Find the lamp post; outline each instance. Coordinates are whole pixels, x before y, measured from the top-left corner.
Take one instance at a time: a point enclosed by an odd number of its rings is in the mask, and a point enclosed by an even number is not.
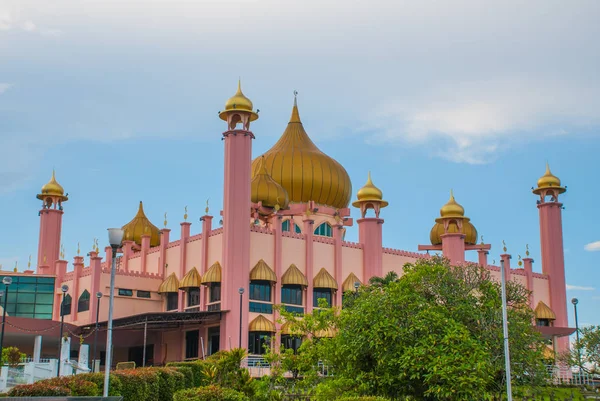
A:
[[[507,309],[506,282],[504,260],[500,260],[501,268],[501,272],[500,270],[501,280],[501,288],[502,308],[503,328],[504,346],[506,378],[507,401],[512,401],[512,393],[511,370],[510,362],[509,341],[508,332]]]
[[[240,323],[239,342],[239,348],[241,348],[242,342],[242,334],[243,326],[242,322],[243,310],[242,311],[243,305],[243,300],[244,288],[242,287],[241,286],[238,290],[238,291],[240,295]]]
[[[578,315],[577,306],[578,302],[579,302],[577,298],[572,298],[571,303],[572,303],[574,307],[574,311],[576,330],[576,338],[578,344],[580,339],[579,333],[578,322]],[[579,347],[577,347],[578,355],[578,362],[580,370],[581,370],[581,355]]]
[[[92,364],[92,371],[93,373],[95,369],[95,362],[97,358],[97,346],[98,334],[99,326],[98,324],[99,320],[100,300],[103,296],[102,292],[98,292],[97,291],[96,296],[98,300],[97,302],[96,317],[95,331],[94,344],[93,355]]]
[[[5,285],[4,298],[3,306],[2,327],[0,337],[0,367],[2,366],[1,357],[2,356],[3,344],[5,329],[6,311],[9,286],[12,284],[12,278],[7,276],[2,279],[2,283]]]
[[[124,230],[117,228],[108,228],[109,243],[112,249],[112,261],[110,281],[109,308],[108,309],[107,336],[106,354],[105,361],[105,376],[103,394],[104,397],[108,397],[109,384],[110,376],[109,376],[112,359],[112,339],[113,317],[114,294],[116,267],[116,257],[117,251],[121,246],[124,234]]]
[[[358,293],[358,290],[360,286],[360,282],[355,282],[354,285],[355,293]]]
[[[58,358],[57,377],[60,377],[60,373],[61,359],[63,337],[64,321],[64,301],[66,293],[69,289],[68,285],[64,284],[61,287],[62,294],[63,292],[60,308],[61,321],[60,328],[59,344],[58,351]]]

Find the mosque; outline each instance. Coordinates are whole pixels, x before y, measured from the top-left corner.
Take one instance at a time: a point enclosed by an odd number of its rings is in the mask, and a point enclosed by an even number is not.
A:
[[[222,349],[246,347],[250,354],[262,354],[262,345],[269,337],[288,347],[296,347],[298,342],[278,320],[274,304],[282,304],[289,310],[308,314],[322,297],[332,306],[342,306],[343,294],[375,276],[384,276],[392,270],[401,275],[405,263],[428,257],[428,251],[439,251],[455,265],[465,262],[465,251],[477,251],[479,264],[489,269],[495,279],[500,279],[500,268],[488,263],[489,244],[478,243],[477,230],[453,195],[441,209],[430,232],[430,244],[418,246],[418,252],[382,247],[383,209],[389,205],[368,173],[366,183],[353,195],[350,178],[343,166],[316,146],[304,129],[295,99],[289,122],[279,140],[263,155],[252,158],[252,141],[256,138],[249,125],[259,117],[238,84],[238,90],[226,103],[219,116],[227,125],[222,137],[224,145],[223,207],[217,225],[207,206],[199,231],[193,234],[186,215],[180,225],[180,239],[173,241],[165,218],[164,228],[158,228],[145,215],[142,202],[134,218],[123,226],[124,239],[117,255],[116,287],[114,294],[115,343],[114,362],[135,360],[140,365],[199,358]],[[61,251],[62,218],[68,198],[54,174],[36,197],[41,200],[39,241],[36,270],[28,270],[25,275],[55,278],[52,312],[53,321],[62,319],[83,334],[91,332],[97,320],[101,329],[106,327],[112,248],[105,247],[103,258],[97,244],[84,256],[76,255],[70,268]],[[566,189],[548,167],[533,190],[539,212],[542,273],[532,272],[533,260],[528,256],[511,268],[511,256],[505,252],[501,257],[504,262],[506,279],[519,282],[532,292],[531,303],[539,330],[552,342],[556,352],[568,349],[568,335],[574,331],[568,327],[560,196]],[[345,241],[345,232],[356,224],[358,228],[358,242]],[[350,216],[351,206],[361,211],[355,223]],[[66,284],[68,289],[64,294],[60,287]]]

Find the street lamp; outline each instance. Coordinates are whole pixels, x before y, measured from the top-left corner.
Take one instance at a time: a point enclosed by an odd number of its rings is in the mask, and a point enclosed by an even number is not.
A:
[[[109,383],[110,378],[109,374],[110,370],[112,355],[112,339],[113,317],[114,294],[116,267],[116,257],[117,251],[121,246],[124,234],[124,230],[117,228],[109,228],[108,231],[109,243],[112,249],[112,263],[110,281],[109,308],[108,309],[107,335],[107,339],[105,363],[105,376],[103,394],[104,397],[108,397]]]
[[[358,290],[360,286],[360,282],[355,282],[354,285],[355,293],[358,293]]]
[[[60,375],[61,358],[62,348],[63,335],[64,323],[64,302],[65,296],[67,292],[69,289],[68,285],[64,284],[61,286],[61,290],[63,294],[61,303],[60,308],[61,321],[60,328],[59,345],[58,352],[58,358],[57,377],[61,376]]]
[[[579,335],[578,320],[577,304],[579,302],[577,298],[572,298],[571,303],[572,303],[574,307],[574,311],[576,330],[576,338],[578,344],[580,339]],[[581,370],[581,355],[579,347],[579,343],[577,349],[578,351],[578,359],[579,367]]]
[[[3,344],[5,328],[6,313],[8,293],[9,287],[12,282],[12,278],[7,276],[5,276],[2,280],[2,282],[5,286],[4,296],[3,311],[2,324],[2,328],[0,338],[0,366],[2,365],[1,361],[1,357],[3,348]]]
[[[508,329],[507,308],[506,281],[504,259],[501,259],[500,263],[501,265],[501,269],[500,273],[501,279],[501,293],[502,307],[503,329],[504,345],[505,367],[506,381],[507,401],[512,401],[512,392],[511,369],[510,362],[509,339]]]
[[[238,290],[238,291],[240,295],[240,323],[239,342],[239,348],[241,348],[242,342],[242,334],[243,326],[242,322],[243,310],[242,311],[243,305],[243,300],[244,288],[242,287],[241,286]]]
[[[97,302],[96,319],[94,345],[92,364],[92,372],[94,372],[95,366],[95,362],[97,358],[97,347],[98,333],[99,327],[98,323],[99,319],[100,301],[103,295],[102,292],[98,292],[97,291],[96,296],[98,300]]]

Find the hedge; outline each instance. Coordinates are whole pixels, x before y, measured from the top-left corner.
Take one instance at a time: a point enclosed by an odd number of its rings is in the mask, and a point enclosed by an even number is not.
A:
[[[41,381],[33,384],[27,385],[19,385],[11,389],[7,394],[10,397],[23,397],[50,396],[48,397],[57,396],[72,396],[70,389],[58,386],[54,386],[49,384],[44,383]]]
[[[173,396],[173,401],[249,401],[249,398],[242,393],[237,391],[212,385],[210,386],[206,386],[193,389],[188,389],[179,391]]]
[[[69,377],[76,377],[96,384],[98,388],[98,392],[95,396],[101,396],[103,393],[105,376],[104,372],[98,372],[94,373],[89,373],[81,374],[74,376]],[[110,373],[109,390],[109,396],[120,396],[122,389],[122,384],[120,379],[114,373]]]
[[[389,399],[383,397],[373,396],[344,396],[336,398],[336,401],[389,401]]]
[[[191,369],[193,377],[193,383],[190,387],[199,387],[205,384],[204,367],[207,363],[201,360],[185,362],[172,362],[165,365],[168,367],[187,368]]]

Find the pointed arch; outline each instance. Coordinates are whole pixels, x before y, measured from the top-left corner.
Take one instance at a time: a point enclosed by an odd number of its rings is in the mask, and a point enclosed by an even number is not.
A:
[[[70,294],[66,294],[63,298],[61,304],[61,316],[66,316],[71,314],[72,298]]]
[[[314,235],[330,237],[333,237],[333,229],[332,227],[329,223],[325,222],[321,224],[314,230]]]
[[[84,290],[78,300],[78,306],[77,311],[80,312],[89,311],[90,307],[90,294],[88,290]]]

